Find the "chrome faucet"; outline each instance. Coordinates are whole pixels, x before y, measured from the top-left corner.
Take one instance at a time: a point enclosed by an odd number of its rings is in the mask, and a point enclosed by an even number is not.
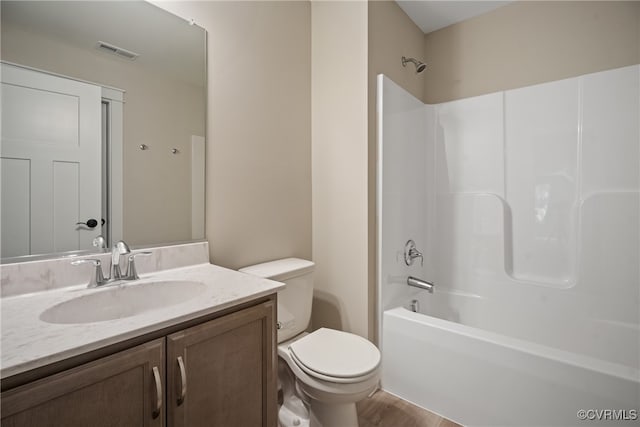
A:
[[[423,264],[423,254],[417,250],[414,240],[408,240],[405,245],[404,252],[404,260],[406,265],[412,265],[415,258],[421,258],[421,267]]]
[[[434,284],[431,282],[411,276],[409,276],[407,280],[407,285],[425,290],[429,292],[429,293],[433,293],[434,289]]]
[[[127,244],[123,241],[119,241],[112,247],[111,256],[111,272],[110,277],[105,277],[102,269],[101,260],[97,259],[84,259],[72,261],[72,265],[92,264],[95,268],[94,273],[90,279],[88,287],[96,287],[122,280],[135,280],[139,279],[135,265],[135,258],[138,256],[149,256],[153,252],[143,252],[131,253]],[[122,267],[121,260],[122,256],[126,256],[128,262],[126,267],[126,274],[122,274]]]
[[[106,252],[107,248],[106,242],[105,238],[101,235],[99,235],[93,239],[92,244],[95,247],[99,248],[102,252]]]
[[[115,280],[124,279],[120,265],[120,259],[122,255],[129,255],[131,252],[127,244],[123,241],[119,241],[112,247],[111,264],[111,272],[110,279]]]

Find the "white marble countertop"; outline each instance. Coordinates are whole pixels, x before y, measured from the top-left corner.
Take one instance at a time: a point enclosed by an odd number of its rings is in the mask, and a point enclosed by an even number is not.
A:
[[[141,280],[90,289],[83,285],[37,292],[9,297],[4,297],[0,300],[1,308],[1,336],[0,377],[5,378],[126,340],[209,314],[274,293],[285,286],[281,283],[256,277],[210,264],[190,266],[141,275]],[[129,317],[92,323],[58,324],[48,323],[40,320],[41,313],[52,306],[80,296],[103,291],[115,286],[129,287],[144,282],[174,280],[196,281],[205,284],[205,290],[192,299],[170,306],[151,310]]]

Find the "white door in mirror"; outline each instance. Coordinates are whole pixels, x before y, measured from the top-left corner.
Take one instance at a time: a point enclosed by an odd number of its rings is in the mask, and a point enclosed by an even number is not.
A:
[[[1,67],[2,85],[1,95],[2,109],[1,156],[2,256],[7,257],[91,248],[91,242],[100,233],[101,205],[101,87],[3,63]],[[98,227],[83,226],[77,222],[94,224],[90,219],[97,220]]]

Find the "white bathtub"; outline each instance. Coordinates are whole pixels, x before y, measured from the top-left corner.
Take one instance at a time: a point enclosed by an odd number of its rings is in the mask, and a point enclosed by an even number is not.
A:
[[[620,322],[605,322],[597,320],[553,326],[556,319],[549,307],[535,318],[528,315],[543,306],[534,302],[507,310],[489,304],[487,299],[477,296],[438,291],[434,294],[418,293],[422,310],[440,317],[413,312],[402,306],[384,311],[382,342],[383,357],[382,388],[389,392],[464,425],[505,426],[640,425],[640,376],[638,356],[640,337],[637,325]],[[579,410],[588,411],[581,415],[588,420],[580,421]]]
[[[607,425],[640,426],[640,170],[638,161],[640,150],[640,66],[636,65],[537,85],[427,106],[386,77],[378,75],[377,110],[377,303],[379,340],[382,350],[382,388],[464,425],[507,426],[538,426]],[[435,282],[434,295],[406,285],[408,275]],[[406,263],[405,244],[410,238],[424,257]],[[421,315],[406,309],[413,298],[420,299]]]

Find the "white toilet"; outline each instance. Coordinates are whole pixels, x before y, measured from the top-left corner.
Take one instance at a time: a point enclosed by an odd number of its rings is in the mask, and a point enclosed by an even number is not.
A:
[[[278,376],[283,395],[283,401],[279,411],[279,422],[281,427],[305,426],[318,427],[358,427],[355,403],[364,398],[376,389],[379,379],[380,352],[371,342],[357,335],[326,328],[322,328],[310,333],[305,332],[310,322],[313,291],[313,262],[294,258],[288,258],[243,268],[239,271],[286,283],[286,288],[278,293]]]

